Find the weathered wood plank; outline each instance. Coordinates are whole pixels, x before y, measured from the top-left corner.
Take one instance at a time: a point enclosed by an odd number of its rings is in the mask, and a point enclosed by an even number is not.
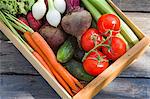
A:
[[[150,12],[150,0],[112,0],[121,10],[126,11],[139,11]]]
[[[94,99],[100,99],[101,96],[102,98],[103,99],[150,99],[150,79],[138,79],[122,78],[118,78],[116,79],[101,92],[100,93],[96,95]]]
[[[146,77],[150,78],[150,47],[145,53],[143,56],[139,57],[139,59],[134,63],[130,65],[130,67],[123,72],[121,73],[119,77]]]
[[[1,75],[0,78],[0,97],[7,99],[9,98],[12,99],[41,99],[57,99],[61,98],[57,94],[48,84],[41,76],[21,76],[11,75],[7,76],[5,75]]]
[[[11,43],[7,43],[6,41],[1,41],[0,44],[0,73],[15,73],[28,74],[32,74],[39,75],[34,69],[31,65],[20,53]],[[134,64],[127,70],[120,75],[120,77],[150,77],[150,67],[149,69],[150,60],[148,60],[150,57],[150,50],[148,50],[146,54],[137,62]],[[150,24],[150,19],[149,21],[150,15],[150,14],[146,13],[126,13],[133,22],[138,25],[141,30],[145,32],[145,33],[150,35],[150,28],[148,24]]]
[[[41,99],[56,99],[60,98],[55,92],[45,81],[41,76],[22,76],[10,75],[12,76],[5,75],[1,75],[0,78],[0,85],[1,83],[0,90],[0,97],[2,97],[2,99]],[[150,97],[150,79],[135,79],[129,78],[131,79],[121,78],[117,78],[107,87],[101,92],[94,97],[94,99],[100,99],[100,97],[103,97],[103,99],[149,99]]]
[[[3,40],[8,41],[9,40],[0,30],[0,40]]]
[[[0,46],[1,44],[0,49],[0,73],[20,73],[25,74],[23,73],[30,74],[38,74],[37,72],[32,66],[21,54],[13,45],[14,44],[4,41],[0,41]]]

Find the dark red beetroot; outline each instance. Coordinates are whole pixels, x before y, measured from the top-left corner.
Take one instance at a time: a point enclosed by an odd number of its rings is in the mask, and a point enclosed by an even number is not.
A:
[[[80,39],[82,35],[91,25],[92,18],[89,12],[85,10],[82,8],[80,8],[80,0],[66,0],[67,8],[67,14],[62,18],[61,25],[63,29],[65,32],[74,36],[78,39],[78,42],[80,42]]]
[[[55,53],[59,47],[65,40],[67,35],[64,33],[60,27],[54,28],[56,27],[49,26],[51,25],[44,23],[46,24],[42,26],[39,30],[39,32],[42,36],[47,42],[53,50]]]
[[[36,20],[33,16],[31,12],[30,11],[27,15],[27,20],[29,24],[29,25],[34,31],[38,31],[42,24],[42,21],[38,20]]]

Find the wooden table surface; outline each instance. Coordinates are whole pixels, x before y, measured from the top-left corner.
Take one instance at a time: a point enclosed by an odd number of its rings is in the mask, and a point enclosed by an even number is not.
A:
[[[57,94],[47,83],[32,66],[21,54],[5,36],[1,35],[0,36],[0,99],[56,99],[60,98]],[[150,99],[150,49],[148,49],[144,55],[135,63],[131,65],[128,69],[121,73],[122,74],[118,77],[108,86],[93,98],[96,99]],[[118,7],[123,10],[128,17],[146,34],[150,36],[150,0],[113,0]]]

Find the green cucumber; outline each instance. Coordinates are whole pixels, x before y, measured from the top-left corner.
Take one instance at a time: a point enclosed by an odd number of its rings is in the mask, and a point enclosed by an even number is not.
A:
[[[64,65],[67,70],[75,77],[79,80],[86,81],[88,82],[92,80],[93,78],[94,80],[94,77],[86,73],[84,69],[83,68],[82,64],[72,59],[73,60],[71,60],[65,64]]]
[[[73,56],[76,48],[77,43],[76,38],[71,36],[72,37],[70,37],[65,41],[63,45],[60,45],[62,46],[58,49],[57,56],[57,60],[61,63],[65,63],[70,60]]]

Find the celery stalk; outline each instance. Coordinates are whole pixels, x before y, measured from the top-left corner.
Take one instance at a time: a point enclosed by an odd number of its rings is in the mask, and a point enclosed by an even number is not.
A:
[[[87,11],[88,9],[95,20],[97,23],[98,19],[102,16],[101,15],[97,9],[87,0],[81,0],[84,5],[87,9]]]
[[[139,43],[139,40],[134,33],[124,21],[116,14],[112,7],[108,4],[106,0],[88,0],[94,7],[95,5],[95,9],[96,7],[98,11],[99,9],[100,13],[105,14],[114,14],[118,16],[120,18],[121,22],[121,33],[126,40],[127,40],[130,45],[131,46],[135,45],[138,41]]]

